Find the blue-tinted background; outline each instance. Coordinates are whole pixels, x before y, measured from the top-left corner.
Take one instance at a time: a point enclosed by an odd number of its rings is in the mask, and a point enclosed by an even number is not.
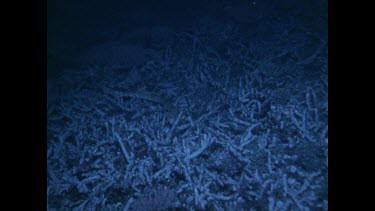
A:
[[[327,0],[256,0],[214,1],[162,0],[156,1],[48,0],[48,96],[47,185],[48,210],[306,210],[327,210],[328,143],[327,16]]]

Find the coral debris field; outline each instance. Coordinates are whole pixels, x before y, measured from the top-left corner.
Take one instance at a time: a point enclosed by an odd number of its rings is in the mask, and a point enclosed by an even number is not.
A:
[[[324,32],[310,24],[295,16],[275,17],[261,13],[250,16],[233,15],[233,7],[224,7],[227,15],[225,21],[205,16],[200,18],[192,25],[186,24],[178,27],[153,25],[147,32],[147,42],[131,40],[146,33],[141,30],[135,30],[92,45],[77,53],[74,59],[75,66],[67,68],[48,79],[48,145],[47,154],[48,210],[70,209],[77,210],[310,210],[327,210],[328,143],[327,60],[327,39]]]

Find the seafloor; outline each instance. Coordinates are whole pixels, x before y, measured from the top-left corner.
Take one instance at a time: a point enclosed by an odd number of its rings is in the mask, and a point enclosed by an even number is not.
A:
[[[48,38],[48,175],[48,210],[327,210],[328,143],[327,56],[327,25],[326,2],[316,1],[268,1],[221,1],[193,3],[177,1],[173,5],[162,0],[158,3],[121,5],[92,1],[88,7],[86,3],[62,3],[66,6],[51,5]]]

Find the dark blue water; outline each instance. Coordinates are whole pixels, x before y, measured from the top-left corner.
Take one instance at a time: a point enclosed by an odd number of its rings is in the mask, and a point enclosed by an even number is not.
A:
[[[328,144],[327,1],[266,0],[248,1],[181,1],[109,1],[97,0],[69,1],[48,0],[48,149],[47,154],[48,210],[70,209],[83,210],[327,210]]]

